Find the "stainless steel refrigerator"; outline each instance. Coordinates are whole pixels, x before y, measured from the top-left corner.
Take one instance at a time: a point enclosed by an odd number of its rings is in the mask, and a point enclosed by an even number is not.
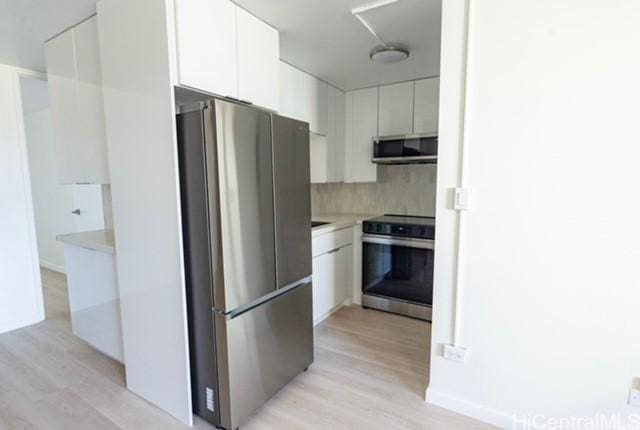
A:
[[[311,230],[309,175],[309,139],[308,124],[245,105],[215,99],[200,104],[194,109],[185,109],[177,116],[182,212],[189,326],[192,390],[194,413],[219,427],[235,429],[251,414],[313,361]]]

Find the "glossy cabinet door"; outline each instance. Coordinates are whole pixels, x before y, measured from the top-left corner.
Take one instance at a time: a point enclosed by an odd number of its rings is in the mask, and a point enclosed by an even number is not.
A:
[[[236,7],[237,45],[238,71],[238,98],[252,103],[258,106],[275,111],[279,110],[279,74],[280,70],[279,39],[278,31],[240,7]]]
[[[307,122],[311,131],[318,134],[327,135],[329,131],[329,85],[310,75],[284,62],[280,62],[280,113],[285,116]]]
[[[353,247],[351,243],[347,245],[320,255],[313,258],[313,317],[314,325],[317,325],[339,308],[347,301],[351,293],[353,270]]]
[[[74,334],[87,342],[93,347],[119,362],[124,363],[124,357],[120,305],[120,298],[118,289],[115,258],[113,254],[92,250],[65,243],[64,248],[68,282],[68,291],[72,330]]]
[[[79,115],[79,119],[76,124],[83,154],[86,178],[84,182],[102,184],[110,182],[109,174],[103,98],[97,22],[97,17],[92,17],[73,28],[77,77],[77,103]]]
[[[375,182],[377,178],[377,166],[371,161],[373,153],[373,137],[378,135],[378,87],[346,92],[346,141],[345,164],[345,182]]]
[[[334,87],[328,85],[328,115],[327,138],[328,178],[328,182],[342,182],[344,178],[345,144],[345,93]]]
[[[186,86],[224,96],[238,98],[238,78],[236,24],[236,7],[230,0],[178,0],[176,4],[176,20],[178,63],[178,79],[180,84]]]
[[[310,135],[309,141],[310,151],[310,183],[325,183],[329,182],[329,165],[328,144],[327,137],[325,136],[314,133],[309,133]]]
[[[110,183],[106,136],[100,59],[98,41],[97,18],[92,17],[48,42],[45,46],[54,137],[55,153],[58,182],[64,184],[90,183],[99,184]]]
[[[439,77],[424,79],[415,81],[415,95],[414,118],[414,133],[438,133],[439,90]]]
[[[85,175],[84,157],[81,148],[81,139],[77,129],[79,120],[79,113],[76,95],[76,72],[74,50],[73,32],[69,30],[45,44],[48,84],[51,108],[51,113],[56,167],[58,182],[62,184],[71,184],[84,181]]]
[[[379,109],[378,114],[379,126],[379,135],[384,136],[406,134],[413,134],[414,88],[414,83],[413,81],[381,86],[379,88]]]

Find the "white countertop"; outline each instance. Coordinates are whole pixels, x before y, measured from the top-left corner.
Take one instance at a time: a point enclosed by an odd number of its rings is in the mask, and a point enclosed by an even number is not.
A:
[[[61,242],[97,251],[113,254],[115,254],[115,242],[113,230],[97,230],[95,231],[91,231],[61,235],[57,235],[56,239]]]
[[[330,222],[330,224],[319,226],[312,228],[312,236],[316,236],[332,232],[333,231],[353,226],[357,224],[361,224],[364,220],[381,216],[381,214],[366,214],[344,213],[326,213],[324,214],[318,214],[312,215],[312,220],[317,221]]]

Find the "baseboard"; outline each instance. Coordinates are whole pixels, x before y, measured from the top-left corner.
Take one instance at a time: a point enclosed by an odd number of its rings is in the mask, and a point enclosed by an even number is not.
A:
[[[427,387],[426,394],[426,402],[455,412],[495,426],[504,429],[509,429],[513,428],[513,416],[509,414],[474,403],[461,398],[455,397]]]
[[[321,316],[316,320],[314,321],[313,325],[314,327],[318,325],[328,318],[334,313],[336,312],[343,307],[352,305],[351,300],[352,299],[346,299],[344,302],[339,304],[335,306],[326,313]]]
[[[59,273],[66,274],[66,271],[64,266],[60,266],[49,262],[42,259],[41,258],[39,262],[40,266],[41,266],[45,268]]]

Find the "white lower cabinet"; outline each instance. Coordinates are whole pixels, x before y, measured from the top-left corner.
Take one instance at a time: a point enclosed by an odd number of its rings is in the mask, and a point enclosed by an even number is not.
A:
[[[350,301],[352,292],[353,276],[353,245],[349,243],[339,247],[317,255],[313,259],[313,315],[314,325],[318,324],[339,308]],[[330,233],[326,234],[315,239],[327,240],[326,236],[337,233]],[[351,228],[348,228],[348,234],[351,234]]]
[[[124,359],[119,292],[117,282],[115,256],[109,253],[89,249],[65,243],[64,247],[68,286],[69,303],[73,333],[87,342],[93,347],[114,359],[124,363]]]

